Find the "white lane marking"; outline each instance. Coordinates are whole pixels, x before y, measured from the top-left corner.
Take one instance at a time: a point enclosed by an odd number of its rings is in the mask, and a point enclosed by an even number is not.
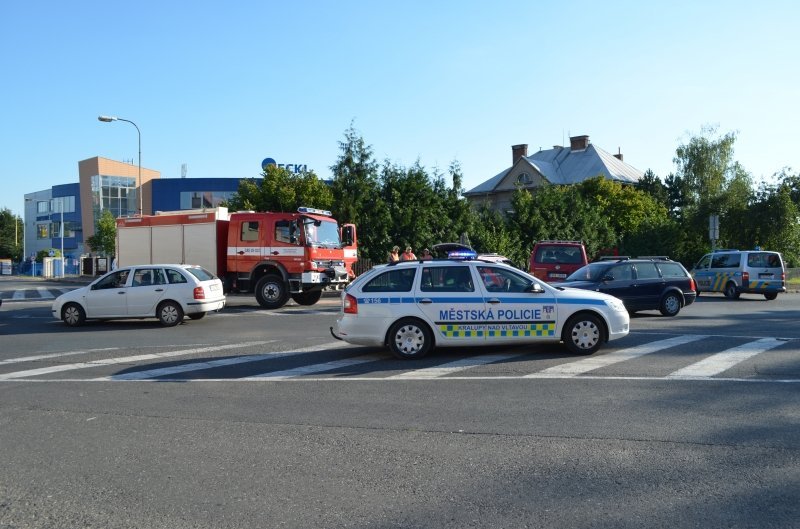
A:
[[[55,297],[47,288],[43,287],[37,287],[37,290],[41,299],[54,299]]]
[[[30,377],[58,372],[104,366],[117,364],[159,359],[232,349],[264,344],[269,342],[260,341],[258,342],[250,342],[181,350],[117,358],[101,359],[89,362],[75,363],[21,371],[3,374],[0,374],[0,380],[6,380]]]
[[[439,366],[410,371],[388,377],[388,379],[428,379],[437,378],[474,367],[484,365],[525,355],[527,353],[515,353],[511,354],[483,355],[467,358],[446,363]]]
[[[16,300],[17,300],[25,299],[25,291],[23,290],[15,290],[11,299]]]
[[[25,357],[14,358],[10,359],[0,360],[0,365],[16,363],[30,362],[67,356],[85,354],[89,354],[95,352],[101,352],[121,349],[118,347],[90,349],[79,351],[73,351],[47,354]]]
[[[342,359],[319,364],[298,367],[281,371],[272,372],[246,377],[239,380],[253,380],[257,379],[266,380],[284,380],[305,375],[313,374],[356,365],[384,360],[386,359],[386,355],[373,355],[364,355],[359,357]]]
[[[685,335],[649,343],[612,352],[607,354],[559,365],[534,373],[526,375],[526,378],[572,377],[607,366],[672,347],[682,345],[705,338],[705,335]]]
[[[238,364],[256,362],[264,360],[280,358],[335,348],[344,347],[350,345],[337,342],[287,351],[280,351],[255,355],[251,355],[200,362],[134,372],[97,378],[92,380],[142,380],[160,377],[164,377],[175,374],[207,369]]]
[[[786,341],[770,338],[764,338],[729,349],[705,358],[702,360],[669,374],[667,378],[692,378],[699,377],[706,378],[719,374],[752,357],[786,343]]]

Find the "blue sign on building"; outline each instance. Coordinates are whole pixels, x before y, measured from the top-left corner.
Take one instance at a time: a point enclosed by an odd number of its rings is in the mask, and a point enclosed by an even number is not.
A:
[[[280,168],[284,168],[288,171],[296,174],[307,171],[307,164],[278,164],[273,158],[267,157],[262,162],[262,170],[266,171],[267,167],[270,165],[275,165]]]

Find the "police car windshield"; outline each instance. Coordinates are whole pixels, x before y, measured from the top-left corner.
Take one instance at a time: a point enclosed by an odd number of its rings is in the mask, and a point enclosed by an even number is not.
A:
[[[305,229],[305,234],[307,245],[311,246],[329,248],[336,248],[341,247],[338,228],[338,224],[334,221],[326,221],[304,217],[303,222]]]
[[[565,279],[565,281],[600,281],[607,272],[610,266],[610,263],[591,263],[580,268]]]

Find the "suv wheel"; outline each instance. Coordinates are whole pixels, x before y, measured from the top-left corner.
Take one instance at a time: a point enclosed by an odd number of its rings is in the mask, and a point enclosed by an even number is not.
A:
[[[764,296],[766,299],[767,300],[774,300],[777,298],[778,294],[777,292],[771,292],[769,293],[765,293]]]
[[[390,349],[395,356],[402,359],[415,359],[424,357],[430,350],[433,345],[433,336],[428,326],[419,320],[409,318],[405,318],[395,323],[390,329],[388,335],[388,344]]]
[[[679,296],[674,292],[670,292],[665,295],[662,299],[660,305],[660,311],[662,315],[670,317],[675,316],[678,314],[681,308],[681,300]]]

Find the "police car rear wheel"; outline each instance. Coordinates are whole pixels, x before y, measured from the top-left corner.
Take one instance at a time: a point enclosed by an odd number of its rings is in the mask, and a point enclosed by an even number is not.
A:
[[[776,292],[771,292],[773,293],[765,293],[764,296],[766,300],[774,300],[776,299],[778,295]]]
[[[430,350],[433,344],[433,339],[431,331],[425,324],[418,320],[412,319],[406,319],[396,322],[391,328],[388,335],[388,340],[389,348],[395,356],[402,359],[421,358],[425,356]]]
[[[603,340],[603,334],[602,325],[598,317],[591,314],[580,314],[571,318],[566,324],[562,335],[562,339],[568,350],[574,354],[586,355],[592,354],[597,351],[602,344]]]

